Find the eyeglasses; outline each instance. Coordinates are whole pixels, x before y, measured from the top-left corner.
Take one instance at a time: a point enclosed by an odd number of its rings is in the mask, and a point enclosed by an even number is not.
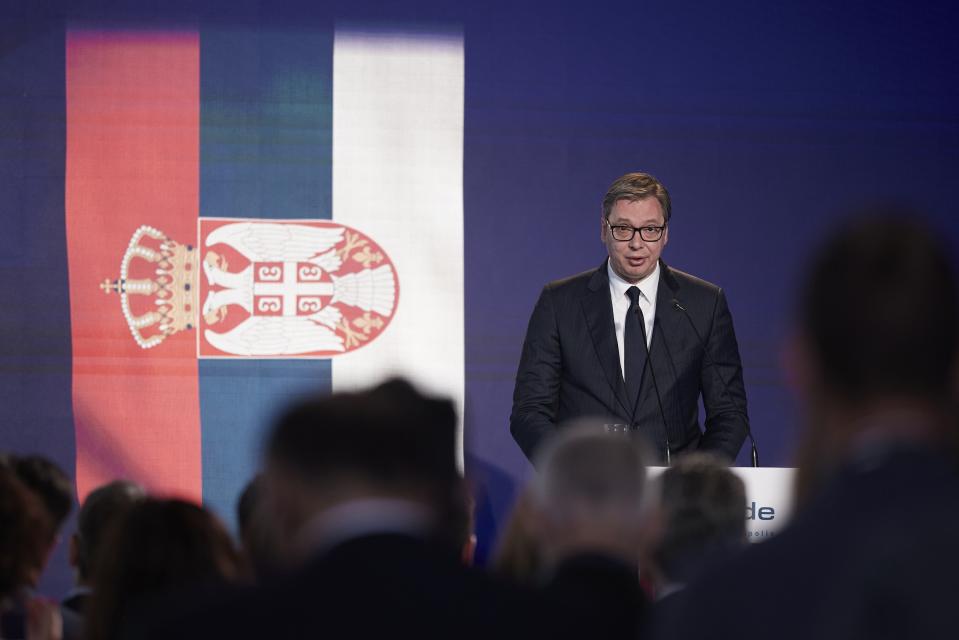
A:
[[[610,230],[612,236],[614,240],[622,242],[627,242],[632,240],[638,231],[642,240],[648,242],[655,242],[660,240],[667,225],[655,226],[650,225],[637,228],[629,225],[610,225],[608,218],[605,221]]]

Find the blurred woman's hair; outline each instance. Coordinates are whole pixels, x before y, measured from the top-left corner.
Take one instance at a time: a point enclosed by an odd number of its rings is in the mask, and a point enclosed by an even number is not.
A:
[[[524,491],[517,500],[501,533],[493,554],[492,567],[494,573],[508,580],[521,584],[533,584],[540,578],[543,566],[541,546],[534,529],[530,492]]]
[[[158,598],[178,590],[195,588],[231,582],[239,578],[240,572],[239,556],[225,527],[209,512],[197,505],[179,500],[149,498],[129,509],[107,533],[94,575],[93,594],[86,622],[86,640],[111,640],[118,637],[134,607],[151,598]]]
[[[52,525],[40,501],[20,480],[11,468],[0,464],[0,605],[24,586],[31,586],[41,571],[49,547],[48,540]]]

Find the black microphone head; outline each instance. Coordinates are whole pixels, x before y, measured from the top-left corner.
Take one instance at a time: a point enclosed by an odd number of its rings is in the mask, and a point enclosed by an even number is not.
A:
[[[671,301],[672,306],[676,309],[680,311],[684,312],[686,311],[685,307],[683,307],[675,297]]]

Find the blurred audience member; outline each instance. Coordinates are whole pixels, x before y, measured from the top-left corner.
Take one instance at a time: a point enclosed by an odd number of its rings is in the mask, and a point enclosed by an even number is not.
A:
[[[719,458],[704,452],[680,457],[674,465],[666,469],[656,482],[659,491],[659,535],[653,551],[653,563],[650,569],[653,574],[657,600],[668,598],[686,586],[702,568],[733,552],[741,551],[746,543],[745,488],[742,480]]]
[[[225,528],[214,516],[199,506],[184,501],[147,498],[129,507],[110,530],[102,543],[105,551],[99,554],[93,576],[93,594],[86,611],[86,640],[109,640],[142,633],[151,621],[143,615],[158,603],[177,595],[237,580],[240,570],[239,557]]]
[[[538,539],[535,528],[533,507],[529,491],[523,491],[519,496],[499,537],[493,557],[492,566],[494,572],[503,577],[520,584],[537,584],[542,577],[541,540]]]
[[[60,532],[72,508],[73,502],[74,488],[69,478],[62,469],[49,459],[38,455],[25,456],[9,455],[6,461],[22,483],[38,500],[46,515],[47,527],[34,533],[46,544],[46,550],[38,573],[42,573],[60,540]],[[78,621],[74,615],[67,614],[67,635],[71,638],[76,636]]]
[[[62,621],[56,605],[33,596],[32,592],[44,564],[49,547],[47,536],[52,527],[47,513],[37,496],[22,483],[7,462],[0,464],[0,639],[57,640],[62,637]]]
[[[62,469],[49,459],[38,455],[12,456],[9,463],[23,484],[39,498],[48,515],[52,528],[53,537],[52,542],[54,543],[73,506],[74,487],[70,479]]]
[[[583,623],[576,635],[611,638],[636,636],[646,608],[646,599],[639,583],[639,561],[650,527],[651,502],[646,480],[645,452],[639,439],[608,433],[601,428],[584,422],[564,428],[538,451],[535,467],[538,471],[531,486],[534,529],[548,581],[548,590],[568,615],[581,614],[569,624]]]
[[[496,584],[462,563],[464,484],[455,463],[456,417],[452,401],[423,396],[407,383],[394,379],[368,391],[338,394],[299,403],[283,414],[268,439],[264,476],[265,502],[283,540],[290,541],[284,551],[290,562],[301,567],[296,573],[272,585],[225,596],[220,602],[206,602],[199,612],[172,616],[150,636],[162,639],[186,630],[189,637],[300,638],[310,634],[324,637],[381,638],[398,635],[414,638],[477,638],[530,637],[534,629],[523,625],[519,615],[529,615],[522,596]]]
[[[959,466],[953,444],[956,436],[955,387],[959,337],[959,289],[946,247],[907,210],[889,210],[846,226],[826,244],[811,266],[801,297],[799,334],[791,354],[792,373],[805,411],[797,485],[797,511],[788,529],[771,539],[752,546],[726,567],[711,573],[680,595],[684,606],[661,631],[669,638],[737,638],[750,631],[782,638],[956,638],[955,586],[959,568]]]
[[[91,594],[91,586],[95,577],[96,559],[101,549],[103,540],[112,525],[126,513],[132,506],[145,499],[146,495],[142,487],[132,482],[118,480],[102,486],[91,492],[84,501],[78,515],[77,528],[70,541],[70,562],[74,569],[75,586],[63,601],[62,606],[80,615],[84,613]]]
[[[280,542],[271,516],[264,498],[264,480],[262,474],[257,474],[245,487],[237,503],[237,518],[242,555],[247,571],[257,582],[275,577],[284,570],[280,560]]]

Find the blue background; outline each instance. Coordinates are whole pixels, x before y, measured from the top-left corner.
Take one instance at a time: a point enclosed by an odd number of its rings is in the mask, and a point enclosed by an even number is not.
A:
[[[626,171],[647,170],[663,180],[673,195],[674,212],[666,261],[725,287],[743,355],[750,414],[764,464],[789,465],[798,419],[778,364],[780,344],[789,329],[792,294],[806,256],[847,205],[888,195],[902,196],[926,209],[954,248],[959,248],[959,226],[954,199],[959,153],[959,10],[955,3],[877,2],[704,2],[672,3],[374,2],[308,3],[189,1],[6,2],[0,31],[0,197],[4,227],[0,241],[0,401],[0,450],[42,451],[73,471],[74,448],[70,393],[70,338],[63,214],[64,103],[64,23],[69,20],[149,26],[328,28],[336,21],[386,27],[463,29],[466,45],[464,171],[466,299],[466,468],[476,487],[481,559],[485,557],[518,487],[532,470],[507,432],[513,380],[528,316],[540,288],[548,281],[600,265],[604,252],[598,238],[599,203],[609,182]],[[59,597],[70,582],[61,548],[41,588]]]

